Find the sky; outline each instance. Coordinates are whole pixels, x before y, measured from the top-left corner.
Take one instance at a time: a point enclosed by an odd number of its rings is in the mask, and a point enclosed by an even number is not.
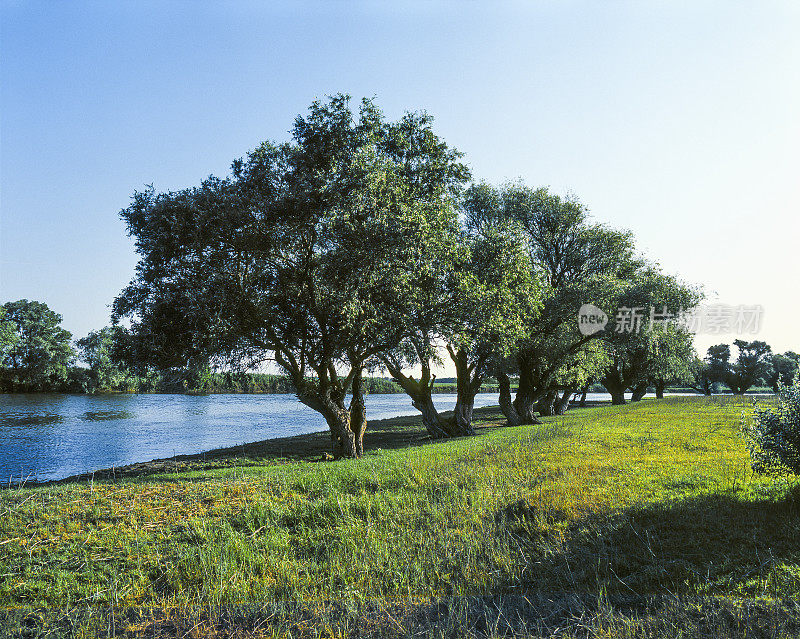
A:
[[[577,196],[600,222],[633,231],[642,253],[685,281],[705,287],[709,304],[761,306],[758,334],[700,334],[695,340],[699,350],[740,337],[766,340],[775,351],[800,350],[800,246],[800,2],[687,1],[389,2],[146,2],[50,2],[3,0],[0,5],[0,302],[25,298],[43,301],[63,316],[63,325],[78,338],[109,323],[109,304],[132,277],[137,257],[118,214],[147,183],[166,191],[196,185],[209,174],[226,175],[232,161],[265,140],[287,140],[293,121],[314,99],[341,92],[374,98],[391,120],[412,109],[433,114],[437,133],[464,153],[475,178],[497,184],[513,179]]]

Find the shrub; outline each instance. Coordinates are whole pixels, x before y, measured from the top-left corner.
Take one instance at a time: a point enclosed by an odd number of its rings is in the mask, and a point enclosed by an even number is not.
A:
[[[800,377],[795,377],[794,383],[789,386],[779,385],[776,406],[768,407],[756,405],[753,419],[746,422],[744,428],[753,468],[756,472],[772,474],[783,474],[788,473],[800,475]]]

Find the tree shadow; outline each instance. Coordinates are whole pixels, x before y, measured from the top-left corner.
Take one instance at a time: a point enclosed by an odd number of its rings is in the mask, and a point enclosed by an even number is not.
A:
[[[564,512],[539,510],[530,502],[516,502],[500,513],[516,538],[523,540],[534,561],[525,573],[523,588],[570,592],[580,596],[612,596],[633,601],[659,595],[689,592],[707,595],[784,596],[800,592],[800,490],[796,487],[787,497],[779,501],[767,499],[750,500],[727,495],[707,495],[651,505],[632,507],[612,516],[591,516],[569,523]]]

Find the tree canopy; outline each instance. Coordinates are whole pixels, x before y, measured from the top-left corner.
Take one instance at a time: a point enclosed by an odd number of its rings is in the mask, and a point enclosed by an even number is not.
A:
[[[52,311],[45,303],[23,299],[15,302],[8,302],[3,305],[3,314],[0,318],[0,353],[2,361],[4,384],[14,391],[32,391],[45,389],[65,380],[68,374],[68,367],[74,359],[74,351],[70,343],[71,334],[60,326],[62,316]]]
[[[232,166],[232,175],[225,179],[209,178],[198,187],[159,195],[151,189],[135,194],[132,205],[122,213],[140,256],[135,278],[114,303],[114,319],[130,316],[139,349],[137,355],[162,366],[216,358],[252,365],[273,359],[292,380],[299,400],[322,414],[330,426],[336,455],[360,456],[366,422],[360,388],[361,371],[371,357],[398,344],[416,325],[415,311],[428,290],[441,285],[438,263],[455,250],[458,227],[455,199],[468,174],[457,153],[432,133],[430,116],[410,113],[390,124],[371,100],[364,100],[354,114],[345,95],[312,104],[307,115],[296,119],[291,143],[264,143]],[[354,395],[349,409],[344,403],[349,389]]]

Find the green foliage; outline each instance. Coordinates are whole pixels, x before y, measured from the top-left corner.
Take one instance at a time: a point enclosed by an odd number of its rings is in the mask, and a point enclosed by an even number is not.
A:
[[[232,175],[226,179],[208,178],[199,187],[158,195],[151,189],[134,195],[132,205],[121,213],[141,255],[135,278],[114,303],[114,320],[130,316],[134,338],[133,359],[169,368],[232,362],[245,368],[273,359],[291,379],[300,400],[322,413],[332,429],[348,430],[348,411],[343,402],[347,390],[373,355],[396,346],[415,324],[414,311],[429,290],[440,286],[438,262],[455,250],[458,228],[454,199],[468,173],[458,154],[433,133],[429,115],[408,113],[397,122],[388,123],[372,100],[363,100],[357,113],[350,108],[348,96],[337,95],[324,102],[313,102],[306,116],[296,118],[291,143],[264,143],[232,165]]]
[[[580,305],[591,302],[603,308],[612,307],[623,284],[640,263],[635,257],[631,234],[593,223],[585,206],[573,197],[561,198],[544,188],[532,189],[518,182],[497,189],[485,184],[473,185],[465,195],[466,226],[474,232],[493,227],[510,230],[520,235],[526,248],[535,280],[541,283],[542,311],[528,322],[527,334],[514,354],[498,367],[500,376],[519,371],[520,383],[514,407],[507,402],[504,409],[511,421],[532,419],[533,403],[562,379],[586,379],[605,357],[598,349],[586,349],[581,357],[576,357],[596,336],[583,336],[575,320]]]
[[[603,383],[615,397],[615,401],[620,402],[624,389],[645,389],[650,382],[662,385],[687,378],[690,373],[689,366],[695,355],[691,334],[681,328],[676,319],[679,314],[697,305],[701,298],[701,292],[662,272],[654,265],[645,265],[633,273],[631,279],[623,286],[619,299],[619,307],[634,311],[638,308],[644,315],[640,324],[631,326],[623,324],[627,316],[621,315],[610,323],[602,338],[607,347],[611,364],[602,379]],[[670,320],[666,321],[656,321],[655,312]]]
[[[24,299],[14,302],[8,302],[3,305],[4,316],[0,317],[0,347],[3,386],[12,391],[31,391],[52,389],[64,383],[68,376],[68,368],[76,355],[70,344],[71,334],[60,326],[61,316],[48,308],[44,303]]]
[[[785,386],[790,385],[797,375],[800,367],[800,354],[790,351],[780,354],[772,355],[771,364],[772,373],[768,376],[768,380],[773,389],[777,392],[779,388],[779,383]]]
[[[709,348],[707,357],[711,379],[721,382],[728,386],[734,394],[743,394],[756,384],[767,385],[773,376],[771,347],[762,341],[756,341],[748,342],[738,339],[733,342],[739,351],[735,362],[730,362],[730,347],[725,344],[716,345]]]
[[[126,387],[124,383],[131,375],[130,371],[119,360],[115,351],[116,346],[125,332],[121,326],[113,326],[90,332],[87,336],[77,341],[76,345],[81,359],[88,364],[91,376],[91,391],[121,390]]]
[[[780,383],[776,402],[774,406],[756,406],[754,418],[745,420],[744,431],[751,456],[753,469],[758,472],[772,474],[785,473],[800,474],[800,378],[796,377],[792,385],[784,386]]]

